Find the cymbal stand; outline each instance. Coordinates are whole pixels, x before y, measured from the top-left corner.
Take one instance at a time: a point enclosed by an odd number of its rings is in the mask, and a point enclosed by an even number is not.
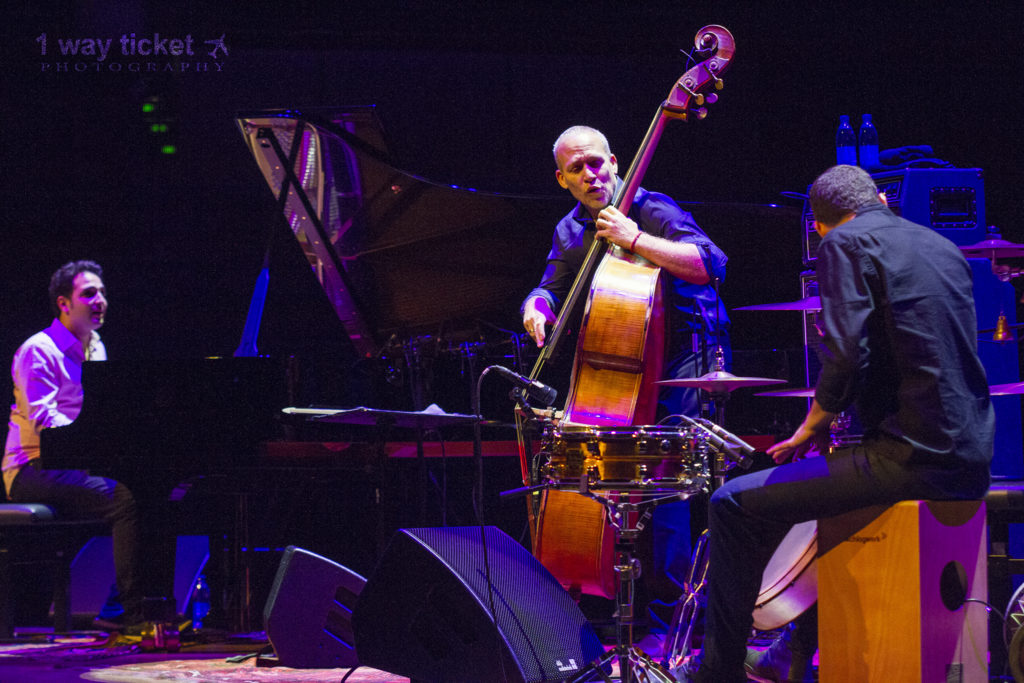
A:
[[[731,395],[729,389],[720,389],[718,390],[708,390],[708,393],[714,406],[714,413],[711,419],[719,425],[725,427],[725,404]],[[724,349],[721,343],[717,343],[715,347],[712,373],[719,373],[725,372],[725,358]]]
[[[709,530],[705,529],[700,535],[692,551],[689,570],[683,585],[683,591],[676,603],[671,623],[666,634],[662,666],[672,673],[678,672],[693,656],[695,651],[693,645],[696,626],[706,606],[706,586],[708,567],[708,552]],[[715,466],[712,471],[713,491],[723,484],[727,467],[725,463],[725,452],[715,453]],[[716,410],[716,415],[721,419],[719,425],[724,427],[724,414]],[[716,406],[728,397],[728,392],[724,392],[726,396],[716,400]],[[716,368],[720,364],[716,357]]]
[[[663,652],[663,667],[672,672],[677,671],[691,659],[694,654],[693,644],[696,625],[706,605],[706,583],[708,567],[707,556],[707,548],[709,533],[706,528],[699,537],[693,551],[689,570],[683,588],[683,592],[676,604],[671,623],[667,632]]]

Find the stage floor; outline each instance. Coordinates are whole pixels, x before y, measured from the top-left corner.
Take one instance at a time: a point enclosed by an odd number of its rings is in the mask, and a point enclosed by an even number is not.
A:
[[[303,683],[315,681],[342,681],[349,669],[294,669],[282,666],[257,666],[255,657],[238,662],[228,660],[260,651],[267,643],[260,633],[201,644],[184,642],[178,652],[142,652],[136,639],[109,639],[105,634],[84,633],[77,635],[57,638],[43,634],[21,635],[0,645],[0,683],[61,683],[75,681],[96,681],[112,683],[131,683],[188,681],[192,683],[222,682],[273,683]],[[359,667],[347,678],[346,683],[407,683],[409,679],[367,667]]]
[[[269,645],[263,633],[208,638],[208,642],[196,642],[186,639],[178,652],[157,651],[143,652],[137,639],[119,638],[96,632],[84,632],[67,636],[54,636],[43,629],[31,629],[0,645],[0,683],[61,683],[75,681],[93,681],[111,683],[185,682],[194,683],[232,682],[245,683],[306,683],[317,681],[356,683],[409,683],[407,678],[368,667],[325,669],[296,669],[284,666],[258,665],[254,655]],[[661,651],[663,635],[651,634],[637,644],[643,650],[656,658]],[[617,681],[619,667],[615,665],[610,676]]]

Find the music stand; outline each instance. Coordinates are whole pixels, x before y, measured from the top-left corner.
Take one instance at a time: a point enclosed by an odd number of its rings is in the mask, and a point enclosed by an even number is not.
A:
[[[402,411],[370,408],[362,406],[351,408],[317,407],[302,408],[290,407],[282,409],[285,414],[306,416],[309,421],[340,424],[369,426],[378,428],[379,452],[378,470],[382,472],[387,457],[386,446],[389,429],[396,428],[415,429],[417,448],[417,463],[421,484],[419,494],[419,519],[421,525],[425,524],[426,512],[426,494],[427,470],[423,444],[425,432],[447,426],[476,424],[481,420],[478,416],[446,412],[434,403],[421,411]],[[442,521],[447,512],[442,508]],[[389,539],[380,539],[383,544]],[[447,500],[441,503],[446,507]]]

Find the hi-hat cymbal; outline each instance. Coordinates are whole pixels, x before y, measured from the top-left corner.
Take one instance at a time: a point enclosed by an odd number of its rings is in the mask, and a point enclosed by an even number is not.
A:
[[[989,391],[991,396],[996,396],[1019,395],[1024,394],[1024,382],[1016,382],[989,386]]]
[[[963,253],[965,257],[984,258],[992,259],[999,258],[1003,258],[1024,257],[1024,244],[1013,243],[999,238],[990,238],[971,245],[961,246],[960,249]]]
[[[712,393],[718,393],[746,387],[761,386],[786,383],[785,380],[755,377],[738,377],[726,371],[712,371],[700,377],[694,378],[671,379],[658,381],[656,384],[675,387],[682,387],[702,389]]]
[[[795,397],[810,398],[815,396],[815,388],[811,387],[804,387],[802,388],[777,390],[757,393],[756,396],[775,397]]]
[[[773,311],[777,310],[810,311],[820,311],[822,307],[820,301],[820,297],[815,295],[796,301],[738,307],[732,310],[756,310]]]

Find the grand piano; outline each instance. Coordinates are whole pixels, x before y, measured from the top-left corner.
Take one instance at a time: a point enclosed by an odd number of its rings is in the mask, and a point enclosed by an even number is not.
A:
[[[41,431],[41,459],[47,468],[88,468],[94,472],[113,476],[136,491],[161,492],[166,499],[174,486],[193,477],[225,472],[252,464],[260,443],[281,438],[280,411],[287,403],[285,376],[281,363],[270,358],[211,358],[191,360],[104,361],[83,363],[82,376],[85,398],[80,416],[68,426]]]
[[[268,226],[281,231],[280,218],[293,234],[351,342],[356,358],[415,355],[403,341],[445,329],[445,349],[471,356],[480,337],[479,322],[499,312],[516,314],[519,299],[534,283],[547,245],[521,237],[524,224],[548,232],[565,203],[543,198],[490,194],[431,182],[396,168],[390,160],[382,131],[372,106],[307,112],[276,110],[241,115],[237,125],[262,175],[278,203],[279,217],[267,216]],[[266,286],[287,287],[289,278],[268,278],[266,271],[259,275],[241,344],[234,358],[88,363],[83,367],[84,404],[78,420],[65,427],[42,431],[40,456],[46,468],[85,468],[128,484],[153,519],[165,517],[162,506],[201,481],[225,484],[232,493],[287,486],[290,475],[279,457],[268,463],[266,444],[291,438],[280,412],[299,392],[285,361],[258,357],[257,344]],[[398,408],[423,409],[431,399],[429,383],[421,377],[410,383],[410,404]],[[229,518],[246,512],[218,509],[228,533],[241,537],[252,524]],[[364,471],[368,449],[348,449]],[[304,458],[295,458],[295,470],[308,465]],[[438,336],[428,343],[438,351]]]
[[[538,279],[550,241],[550,229],[567,208],[563,197],[497,194],[433,182],[397,168],[390,156],[376,110],[369,106],[302,111],[274,110],[242,114],[236,122],[282,214],[359,355],[374,356],[392,336],[406,337],[443,330],[456,337],[468,320],[516,318],[519,301]]]

